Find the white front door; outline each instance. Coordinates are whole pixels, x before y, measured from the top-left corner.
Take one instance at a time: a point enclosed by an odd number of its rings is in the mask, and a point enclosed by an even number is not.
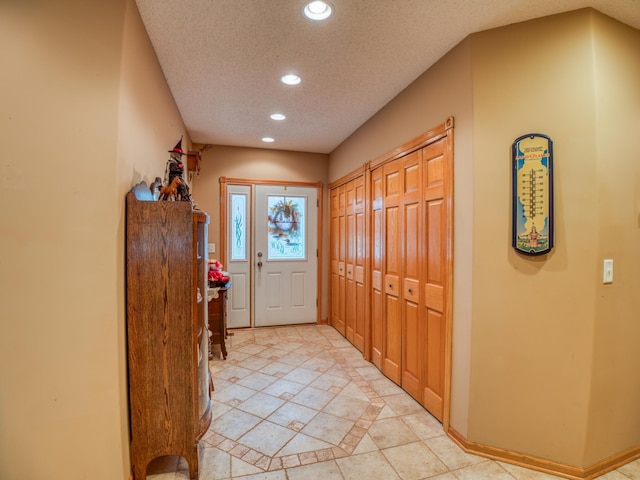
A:
[[[255,241],[253,253],[254,281],[254,327],[306,323],[315,323],[317,319],[317,275],[318,245],[317,236],[318,214],[318,197],[317,188],[313,187],[257,185],[255,191],[254,237]]]

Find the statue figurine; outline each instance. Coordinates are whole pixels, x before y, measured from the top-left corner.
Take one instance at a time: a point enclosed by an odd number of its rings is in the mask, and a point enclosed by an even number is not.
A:
[[[184,164],[182,161],[182,156],[187,154],[182,149],[182,136],[180,140],[173,149],[169,151],[170,157],[167,163],[167,170],[165,176],[167,186],[173,185],[177,187],[177,191],[175,197],[176,200],[191,201],[189,187],[183,176],[184,172]],[[174,181],[177,177],[179,181]]]

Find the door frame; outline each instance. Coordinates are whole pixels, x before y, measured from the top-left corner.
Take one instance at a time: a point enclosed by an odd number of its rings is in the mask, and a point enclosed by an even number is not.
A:
[[[306,182],[279,180],[268,180],[224,177],[219,177],[220,191],[220,258],[226,260],[227,251],[228,219],[228,185],[251,186],[251,225],[250,229],[252,233],[254,224],[253,217],[254,213],[253,206],[256,185],[299,187],[317,188],[318,213],[317,224],[317,290],[316,323],[321,324],[322,294],[322,270],[323,266],[322,257],[323,192],[323,182]],[[250,328],[255,328],[254,309],[255,297],[254,284],[254,264],[253,259],[250,265]],[[249,248],[250,252],[250,258],[254,259],[254,239],[252,234]]]

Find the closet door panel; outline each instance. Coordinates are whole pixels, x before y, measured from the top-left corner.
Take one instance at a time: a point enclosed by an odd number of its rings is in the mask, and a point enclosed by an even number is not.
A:
[[[331,197],[330,201],[331,209],[331,226],[330,249],[330,263],[331,313],[330,322],[333,327],[339,330],[344,328],[341,324],[340,310],[339,306],[340,302],[340,295],[339,290],[340,286],[339,271],[340,232],[339,221],[340,212],[339,205],[339,197],[340,187],[331,190]]]
[[[443,378],[445,351],[444,299],[447,264],[445,241],[447,233],[445,202],[444,195],[445,190],[443,165],[444,159],[444,139],[423,148],[424,193],[423,197],[426,249],[422,264],[425,278],[424,293],[425,302],[424,307],[427,321],[426,344],[426,359],[424,381],[423,401],[426,408],[440,420],[442,420],[444,398],[444,382]]]
[[[336,328],[344,335],[346,330],[346,227],[345,204],[345,194],[344,187],[340,186],[338,194],[338,234],[339,238],[338,251],[338,275],[339,283],[338,292],[339,296],[338,303],[338,320]]]
[[[354,343],[355,320],[356,310],[355,297],[356,293],[354,276],[355,260],[356,253],[355,248],[356,222],[354,209],[355,199],[355,192],[353,180],[345,185],[345,238],[346,242],[345,257],[345,266],[346,270],[345,277],[345,337],[352,343]]]
[[[418,335],[411,335],[407,332],[416,332],[421,330],[421,310],[418,303],[404,299],[403,303],[402,320],[403,327],[402,350],[402,374],[401,385],[403,389],[418,401],[421,402],[422,398],[422,371],[423,359],[425,352],[423,343]]]
[[[365,178],[362,176],[354,180],[354,212],[355,224],[354,257],[355,311],[354,334],[353,344],[362,352],[364,352],[365,340],[365,310],[366,295],[365,288],[365,278],[366,244],[367,239],[365,218],[366,212],[365,210],[366,204]]]
[[[382,167],[371,172],[371,217],[370,221],[371,229],[371,343],[371,361],[382,371],[383,345],[383,284],[382,279],[383,257],[383,218],[382,214],[383,194]]]
[[[384,273],[385,288],[384,293],[384,332],[383,373],[394,382],[401,384],[402,328],[402,306],[400,292],[401,266],[401,251],[402,247],[401,236],[402,229],[400,200],[402,195],[402,159],[385,164],[383,168],[384,196]]]
[[[400,240],[402,244],[402,345],[402,387],[413,397],[421,401],[423,386],[424,333],[422,310],[420,299],[421,265],[420,259],[422,240],[422,194],[421,151],[417,151],[407,155],[403,159],[403,193],[401,198],[402,210],[402,232]]]
[[[443,313],[427,309],[427,342],[428,346],[425,352],[426,358],[426,383],[423,395],[423,403],[426,409],[430,411],[436,418],[442,421],[443,407],[444,381],[445,328]]]

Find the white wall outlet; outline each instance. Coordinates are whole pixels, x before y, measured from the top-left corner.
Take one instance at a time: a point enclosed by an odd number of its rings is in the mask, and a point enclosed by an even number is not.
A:
[[[208,253],[215,253],[215,249],[216,245],[213,243],[209,243],[208,246]]]
[[[603,283],[605,284],[609,284],[613,282],[613,259],[605,259],[603,263]]]

